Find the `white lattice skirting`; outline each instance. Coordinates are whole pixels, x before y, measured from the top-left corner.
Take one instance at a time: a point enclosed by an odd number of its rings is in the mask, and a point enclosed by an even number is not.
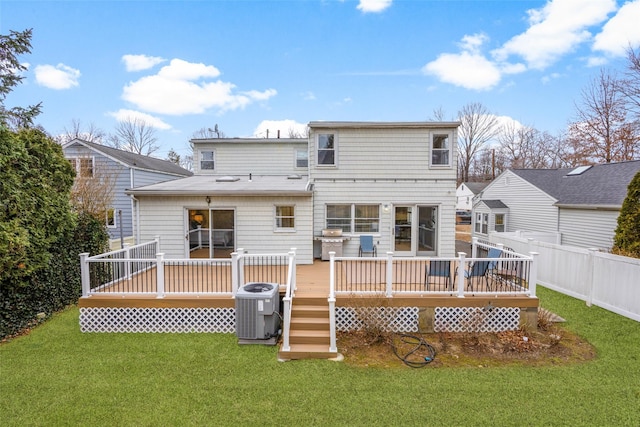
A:
[[[482,307],[438,307],[435,309],[434,332],[498,332],[518,329],[520,322],[520,308],[516,307],[494,307],[489,309]]]
[[[418,332],[418,307],[336,307],[336,328],[338,331],[345,332],[361,329],[366,326],[378,326],[388,332]]]
[[[82,332],[151,333],[235,333],[235,308],[80,308],[80,327]]]

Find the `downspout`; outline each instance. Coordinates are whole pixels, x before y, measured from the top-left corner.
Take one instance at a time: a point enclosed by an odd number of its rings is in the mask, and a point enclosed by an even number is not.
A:
[[[139,202],[133,194],[129,194],[131,201],[132,212],[135,212],[135,220],[133,225],[132,223],[133,229],[133,233],[135,237],[135,244],[138,244],[140,241],[140,229],[139,224],[140,216],[138,206],[139,208]]]

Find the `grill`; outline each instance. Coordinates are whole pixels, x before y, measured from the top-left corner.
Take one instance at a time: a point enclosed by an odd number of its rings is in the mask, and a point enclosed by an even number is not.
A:
[[[342,229],[322,229],[322,237],[318,239],[322,242],[322,260],[325,261],[330,259],[329,252],[335,252],[335,256],[342,256],[343,248],[343,242],[349,238],[345,237],[342,237]]]

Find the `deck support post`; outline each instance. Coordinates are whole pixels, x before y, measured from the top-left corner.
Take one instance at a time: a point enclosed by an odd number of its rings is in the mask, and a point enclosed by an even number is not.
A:
[[[283,342],[281,350],[287,352],[291,350],[290,345],[290,332],[292,300],[291,296],[285,296],[283,299],[284,308],[283,306],[284,320],[283,329],[282,334]]]
[[[387,252],[387,257],[386,280],[386,296],[390,298],[393,297],[392,289],[393,275],[393,252]]]
[[[464,298],[465,282],[466,252],[458,252],[459,258],[459,263],[457,271],[457,282],[458,298]],[[475,251],[475,243],[473,247]]]
[[[335,295],[335,254],[334,250],[329,252],[330,260],[330,267],[329,290],[328,304],[329,306],[329,317],[330,339],[330,343],[329,352],[337,352],[336,322],[335,317],[335,304],[336,300]]]
[[[88,297],[90,292],[90,280],[89,265],[87,259],[89,257],[89,253],[80,253],[81,268],[81,272],[82,294],[83,297]]]
[[[239,287],[238,282],[239,284],[239,277],[238,273],[239,265],[239,253],[234,251],[231,255],[232,260],[231,264],[232,276],[232,298],[235,298]]]
[[[529,292],[530,292],[529,296],[532,298],[536,297],[537,273],[537,269],[538,263],[537,259],[540,253],[537,252],[530,252],[531,259],[531,263],[529,281]]]
[[[157,298],[165,298],[165,292],[164,269],[164,253],[158,253],[156,256],[157,265],[156,263],[157,285]]]

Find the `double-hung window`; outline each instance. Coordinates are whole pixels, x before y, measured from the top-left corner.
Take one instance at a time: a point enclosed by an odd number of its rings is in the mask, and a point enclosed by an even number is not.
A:
[[[449,134],[432,134],[431,155],[431,166],[441,167],[442,166],[451,166],[451,147],[450,138]]]
[[[81,157],[77,158],[70,158],[68,159],[76,173],[76,176],[88,178],[92,178],[94,175],[94,161],[93,157]]]
[[[106,224],[107,228],[116,228],[117,224],[116,213],[115,209],[111,208],[108,208],[106,212]]]
[[[327,205],[326,210],[326,228],[340,229],[347,233],[370,233],[379,231],[380,213],[380,209],[379,205],[358,204],[342,204],[338,205]]]
[[[213,151],[201,151],[200,154],[200,169],[203,170],[214,170],[215,168],[215,152]]]
[[[505,230],[505,214],[500,213],[502,214],[495,214],[494,217],[494,228],[496,232],[504,232]]]
[[[308,168],[308,151],[306,150],[296,150],[295,153],[295,168],[300,169],[304,168],[304,169]]]
[[[336,166],[336,138],[334,134],[318,134],[317,139],[317,166]]]
[[[291,205],[283,205],[281,206],[275,206],[275,226],[276,230],[285,231],[295,231],[295,206]]]

